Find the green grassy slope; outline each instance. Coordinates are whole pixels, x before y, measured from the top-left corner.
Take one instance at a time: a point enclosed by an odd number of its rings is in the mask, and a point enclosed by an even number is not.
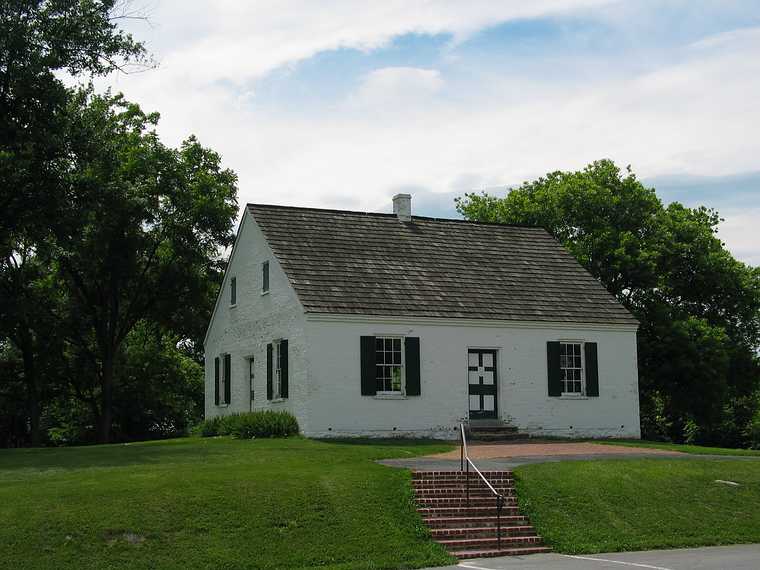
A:
[[[371,460],[446,451],[451,447],[435,443],[390,442],[378,445],[317,442],[303,439],[238,441],[226,438],[192,439],[81,448],[0,451],[0,558],[9,569],[85,569],[294,568],[313,567],[350,569],[415,567],[441,565],[451,561],[443,549],[430,540],[412,505],[407,472],[378,465]]]
[[[515,470],[521,504],[538,530],[552,547],[562,553],[587,553],[760,542],[760,460],[709,460],[696,458],[687,460],[648,459],[642,460],[607,460],[538,464],[522,466]],[[715,481],[726,480],[739,483],[738,488]]]

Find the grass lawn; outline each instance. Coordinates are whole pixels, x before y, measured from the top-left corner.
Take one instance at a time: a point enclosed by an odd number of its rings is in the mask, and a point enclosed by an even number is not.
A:
[[[760,542],[760,461],[699,459],[679,460],[654,459],[632,460],[611,460],[581,461],[527,465],[515,469],[521,504],[540,533],[556,551],[572,554]],[[714,480],[726,480],[741,483],[738,488],[718,483]]]
[[[323,568],[347,569],[413,568],[446,564],[452,561],[442,548],[431,541],[413,506],[407,471],[377,465],[374,459],[434,453],[450,450],[450,445],[426,442],[327,443],[303,439],[240,441],[227,438],[201,439],[191,438],[159,442],[63,449],[0,450],[0,557],[4,567],[16,569],[158,569]]]
[[[610,445],[619,445],[633,447],[662,449],[700,455],[721,455],[744,456],[760,456],[760,450],[711,447],[700,446],[696,445],[686,445],[662,442],[656,442],[637,440],[609,440],[605,441],[593,440],[595,442]]]

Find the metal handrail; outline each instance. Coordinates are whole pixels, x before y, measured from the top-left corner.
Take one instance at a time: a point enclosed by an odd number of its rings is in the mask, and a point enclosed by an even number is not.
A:
[[[506,499],[501,493],[497,492],[494,488],[469,457],[467,446],[464,423],[460,422],[461,441],[460,454],[460,472],[466,471],[466,475],[465,479],[466,485],[466,499],[468,507],[470,503],[469,491],[470,481],[469,469],[470,465],[480,478],[495,496],[496,500],[497,518],[497,546],[500,551],[501,547],[501,513]]]

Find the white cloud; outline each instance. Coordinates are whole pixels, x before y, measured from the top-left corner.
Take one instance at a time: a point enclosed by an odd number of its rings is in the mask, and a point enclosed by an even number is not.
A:
[[[443,88],[444,82],[439,71],[432,69],[425,69],[409,67],[388,67],[375,70],[365,76],[352,99],[353,103],[359,107],[370,107],[376,110],[391,109],[396,112],[415,104],[426,102]]]
[[[757,222],[760,218],[760,206],[743,210],[729,210],[720,213],[725,220],[720,224],[718,235],[725,243],[735,257],[754,266],[760,266],[760,250],[757,237]]]
[[[466,85],[458,84],[441,69],[398,66],[374,70],[364,75],[354,91],[308,114],[284,105],[264,110],[257,106],[256,81],[274,70],[293,65],[320,52],[345,46],[370,51],[405,33],[451,33],[457,42],[482,29],[509,19],[559,13],[603,3],[594,1],[480,2],[294,2],[250,3],[227,0],[204,6],[201,2],[165,2],[155,14],[156,32],[153,44],[163,64],[157,71],[119,78],[115,86],[147,109],[162,111],[161,133],[171,145],[193,132],[217,151],[240,176],[240,203],[251,201],[365,209],[388,209],[390,197],[399,188],[420,188],[441,193],[515,184],[551,170],[580,168],[594,159],[609,157],[647,177],[669,174],[718,175],[757,169],[760,86],[760,34],[750,31],[722,35],[686,49],[678,63],[631,75],[588,73],[583,62],[564,60],[561,53],[534,73],[497,74]],[[729,246],[745,253],[751,246],[739,238],[747,218],[738,218],[737,224],[722,231]],[[578,75],[553,72],[565,64],[577,67]]]
[[[156,24],[149,45],[158,52],[164,74],[192,85],[217,81],[241,83],[259,78],[278,68],[299,62],[321,52],[343,48],[371,50],[387,45],[393,38],[405,34],[452,34],[455,42],[462,41],[475,32],[498,23],[521,18],[532,18],[609,4],[612,0],[511,0],[495,2],[491,0],[442,0],[419,2],[404,0],[391,0],[359,2],[355,0],[279,0],[259,1],[223,0],[209,1],[168,0],[157,4],[150,18]]]

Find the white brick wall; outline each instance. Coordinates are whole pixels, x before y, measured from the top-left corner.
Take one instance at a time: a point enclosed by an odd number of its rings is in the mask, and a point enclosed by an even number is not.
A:
[[[309,386],[305,356],[304,319],[303,309],[279,264],[255,221],[246,210],[242,219],[236,246],[232,255],[205,344],[205,414],[207,418],[225,414],[264,409],[286,410],[296,415],[303,430],[308,430],[308,415],[306,406]],[[279,338],[288,339],[289,365],[289,399],[278,402],[268,402],[266,398],[266,345]],[[231,353],[231,403],[227,406],[215,406],[214,401],[214,357],[223,352]],[[249,396],[248,359],[252,354],[255,359],[255,398],[252,403]],[[262,279],[261,264],[269,260],[270,286],[269,294],[261,295]],[[237,302],[236,307],[230,307],[229,280],[236,276]]]
[[[467,348],[489,348],[498,350],[498,407],[500,417],[533,434],[581,437],[639,437],[638,382],[636,355],[636,332],[631,329],[574,326],[569,328],[536,324],[530,326],[489,326],[466,324],[421,324],[419,320],[406,323],[375,319],[371,322],[307,322],[308,357],[313,385],[310,403],[310,436],[365,435],[369,436],[420,435],[456,437],[456,426],[468,414]],[[360,339],[362,335],[378,336],[383,334],[416,336],[420,338],[421,368],[421,396],[398,400],[389,400],[360,395]],[[584,399],[562,399],[548,397],[546,342],[571,339],[598,342],[599,397]]]

